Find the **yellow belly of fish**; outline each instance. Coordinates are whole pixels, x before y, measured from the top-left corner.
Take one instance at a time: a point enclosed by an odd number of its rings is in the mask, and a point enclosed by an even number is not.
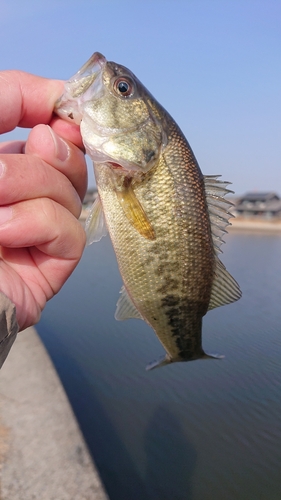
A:
[[[152,327],[168,353],[173,357],[185,357],[201,348],[201,327],[202,317],[207,311],[213,277],[214,255],[206,206],[201,180],[202,175],[195,165],[177,169],[171,173],[169,153],[160,158],[154,173],[134,188],[135,195],[140,202],[155,233],[155,239],[151,240],[144,237],[135,229],[126,216],[118,200],[108,168],[102,165],[96,165],[95,169],[98,188],[108,227],[125,287],[134,304],[142,316]]]

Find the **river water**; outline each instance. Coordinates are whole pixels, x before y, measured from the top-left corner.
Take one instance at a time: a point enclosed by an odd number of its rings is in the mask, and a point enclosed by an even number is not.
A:
[[[178,363],[149,372],[144,371],[146,364],[163,353],[163,349],[153,332],[144,322],[137,320],[118,322],[114,319],[115,304],[122,284],[109,237],[87,248],[80,264],[61,292],[49,302],[38,326],[38,330],[56,366],[109,496],[113,500],[281,500],[281,235],[247,234],[234,232],[226,236],[222,261],[241,285],[243,298],[236,303],[210,311],[204,319],[203,330],[203,345],[206,351],[225,354],[224,360],[203,360],[187,363]]]

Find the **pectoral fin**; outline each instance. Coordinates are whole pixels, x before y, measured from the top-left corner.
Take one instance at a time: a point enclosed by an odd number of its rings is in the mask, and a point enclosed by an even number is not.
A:
[[[125,185],[122,190],[116,190],[116,194],[119,202],[126,216],[132,225],[140,234],[146,238],[151,240],[155,239],[155,233],[153,228],[150,223],[142,206],[138,200],[131,185]]]

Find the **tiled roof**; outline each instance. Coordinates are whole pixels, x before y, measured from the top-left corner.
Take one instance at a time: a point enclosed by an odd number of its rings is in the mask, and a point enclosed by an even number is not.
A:
[[[258,201],[268,201],[274,199],[278,200],[280,199],[278,194],[274,192],[248,192],[241,197],[240,197],[239,201],[240,203],[245,200],[246,201],[253,201],[251,202]]]

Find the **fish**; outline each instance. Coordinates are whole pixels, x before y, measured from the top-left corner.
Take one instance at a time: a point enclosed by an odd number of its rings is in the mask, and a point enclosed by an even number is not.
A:
[[[228,190],[229,182],[222,181],[218,175],[203,175],[192,150],[182,131],[170,115],[157,101],[132,72],[122,65],[107,61],[101,53],[95,52],[92,56],[72,78],[65,83],[64,93],[56,103],[55,113],[64,119],[79,125],[85,149],[93,162],[98,195],[85,225],[88,244],[99,240],[109,232],[123,281],[115,314],[117,321],[132,318],[144,320],[154,331],[165,350],[165,354],[148,364],[147,370],[177,362],[224,357],[217,354],[208,354],[202,348],[202,321],[208,310],[237,301],[241,296],[240,286],[229,273],[219,258],[224,235],[229,224],[231,202],[224,197],[233,191]]]

